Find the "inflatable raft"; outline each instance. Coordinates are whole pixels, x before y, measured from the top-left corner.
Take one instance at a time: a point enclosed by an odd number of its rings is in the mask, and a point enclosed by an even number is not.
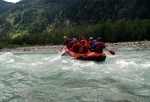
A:
[[[74,53],[76,52],[71,51],[67,48],[66,47],[65,52],[76,59],[82,60],[86,60],[99,61],[104,61],[106,58],[106,54],[104,53],[100,53],[88,51],[88,52],[84,54],[78,53]]]

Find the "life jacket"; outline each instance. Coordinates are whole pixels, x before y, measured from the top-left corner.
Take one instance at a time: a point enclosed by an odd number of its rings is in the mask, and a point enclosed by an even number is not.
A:
[[[85,41],[86,44],[87,42],[87,40],[83,37],[80,35],[80,39]]]
[[[93,40],[89,40],[88,45],[90,47],[92,47],[94,43],[94,41]]]
[[[105,47],[104,43],[102,42],[98,42],[96,46],[96,50],[103,50]]]
[[[81,46],[81,51],[80,49],[79,53],[87,53],[88,52],[88,48],[87,44],[85,44]]]
[[[68,46],[67,47],[68,49],[69,44],[71,41],[69,38],[65,40],[64,41],[64,45]]]
[[[79,52],[81,45],[78,43],[73,44],[73,47],[70,49],[75,52]]]
[[[68,48],[72,48],[73,44],[74,44],[74,40],[73,40],[69,43]]]

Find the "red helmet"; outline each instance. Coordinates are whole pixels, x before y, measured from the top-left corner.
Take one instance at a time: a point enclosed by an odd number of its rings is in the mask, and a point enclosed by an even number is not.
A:
[[[74,42],[77,43],[78,42],[75,38]]]
[[[81,43],[84,44],[85,44],[85,40],[81,40]]]

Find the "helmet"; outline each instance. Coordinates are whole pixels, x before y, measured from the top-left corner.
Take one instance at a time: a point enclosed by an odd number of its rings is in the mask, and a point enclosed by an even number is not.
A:
[[[88,39],[93,40],[93,37],[91,37]]]
[[[77,43],[78,42],[75,38],[74,42]]]
[[[84,44],[85,44],[85,40],[81,40],[81,43]]]
[[[64,36],[63,39],[67,39],[67,36]]]
[[[76,40],[76,38],[73,38],[73,40]]]
[[[99,37],[98,36],[97,41],[101,41],[101,37]]]

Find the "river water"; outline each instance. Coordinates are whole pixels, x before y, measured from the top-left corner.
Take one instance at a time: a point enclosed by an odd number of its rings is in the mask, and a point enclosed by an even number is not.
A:
[[[32,53],[16,53],[6,52],[0,53],[0,102],[150,102],[150,50],[129,50],[119,50],[115,51],[117,55],[112,55],[107,51],[104,52],[108,55],[107,56],[106,60],[102,62],[86,61],[75,60],[69,56],[60,57],[61,53],[55,52],[50,52],[42,53],[44,52]]]

